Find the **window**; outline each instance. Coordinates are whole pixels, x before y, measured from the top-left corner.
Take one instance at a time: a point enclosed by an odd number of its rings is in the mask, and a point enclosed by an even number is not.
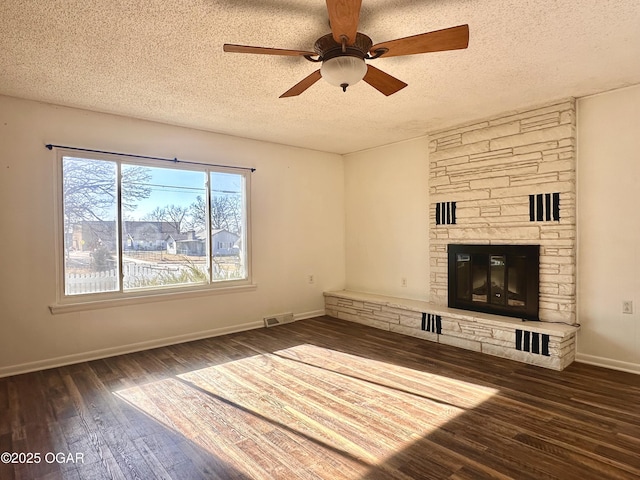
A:
[[[92,299],[126,296],[129,292],[157,293],[170,289],[210,288],[250,284],[248,236],[248,203],[250,178],[248,172],[238,169],[193,165],[165,165],[113,155],[76,153],[60,149],[59,154],[61,177],[61,226],[63,233],[63,299]]]

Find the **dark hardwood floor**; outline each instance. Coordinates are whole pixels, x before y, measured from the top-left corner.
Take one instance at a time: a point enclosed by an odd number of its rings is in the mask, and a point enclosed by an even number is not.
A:
[[[324,317],[267,329],[262,329],[7,378],[0,379],[0,452],[15,452],[16,461],[40,456],[40,463],[20,464],[0,463],[0,479],[307,479],[497,479],[640,479],[640,376],[577,364],[560,373]]]

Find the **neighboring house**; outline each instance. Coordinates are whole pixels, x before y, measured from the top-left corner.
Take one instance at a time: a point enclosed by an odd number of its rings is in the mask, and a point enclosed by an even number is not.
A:
[[[170,235],[166,240],[166,247],[167,253],[176,254],[199,256],[206,254],[206,247],[204,238],[205,232],[201,230],[197,232],[193,231],[182,234]],[[240,236],[224,229],[213,230],[212,235],[211,247],[213,256],[227,256],[238,255],[240,251]]]
[[[164,250],[168,253],[195,256],[201,256],[206,255],[205,234],[203,230],[180,233],[172,223],[168,222],[142,221],[125,221],[122,246],[124,250],[160,251]],[[73,250],[92,251],[102,245],[110,250],[115,250],[115,223],[111,221],[84,221],[74,226],[71,243]],[[212,230],[211,245],[213,256],[230,256],[239,254],[241,246],[241,237],[225,229]]]
[[[213,230],[212,235],[212,244],[213,256],[221,256],[238,255],[240,251],[240,236],[224,229],[217,230]]]
[[[127,240],[124,245],[125,250],[136,250],[159,251],[166,249],[166,240],[169,235],[175,235],[180,233],[174,224],[170,222],[154,221],[124,221],[124,232]]]
[[[166,240],[169,235],[180,235],[175,225],[170,222],[144,221],[125,221],[122,246],[124,250],[140,250],[157,251],[166,249]],[[72,249],[83,251],[91,251],[98,247],[103,246],[110,250],[115,250],[116,240],[115,221],[82,221],[74,226],[71,241]]]
[[[71,235],[71,242],[67,242],[67,245],[70,245],[72,250],[83,251],[92,251],[100,246],[104,246],[109,250],[115,250],[116,243],[115,222],[111,221],[83,221],[74,225]]]
[[[166,251],[170,254],[177,254],[193,256],[204,256],[206,253],[206,247],[204,239],[204,233],[202,230],[199,234],[192,230],[190,232],[169,235],[166,239]]]

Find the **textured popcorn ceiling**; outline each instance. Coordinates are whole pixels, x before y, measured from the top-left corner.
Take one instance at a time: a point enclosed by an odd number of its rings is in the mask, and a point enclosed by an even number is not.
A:
[[[317,38],[329,32],[324,0],[129,0],[125,1],[55,0],[1,0],[0,5],[0,94],[105,112],[338,153],[347,153],[411,138],[466,121],[571,96],[582,96],[640,82],[640,0],[364,0],[359,30],[371,37],[374,43],[467,23],[470,27],[469,49],[375,60],[371,64],[408,83],[409,87],[387,98],[362,81],[345,93],[321,80],[297,98],[279,99],[279,95],[319,67],[301,58],[222,53],[223,43],[309,50]]]

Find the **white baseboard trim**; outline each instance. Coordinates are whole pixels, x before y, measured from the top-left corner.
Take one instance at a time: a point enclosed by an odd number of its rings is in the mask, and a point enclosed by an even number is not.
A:
[[[225,327],[199,332],[132,344],[57,357],[50,359],[32,362],[5,367],[0,367],[0,378],[79,363],[156,348],[239,332],[264,327],[263,321],[255,321],[229,327]],[[325,315],[325,310],[321,309],[302,313],[294,314],[294,321],[307,319]]]
[[[0,378],[79,363],[156,348],[233,333],[264,327],[263,321],[255,321],[238,325],[213,329],[194,333],[130,344],[122,346],[57,357],[50,359],[9,366],[0,368]]]
[[[630,363],[592,355],[577,353],[575,359],[576,362],[588,364],[627,372],[631,373],[640,374],[640,364]]]
[[[326,315],[325,314],[325,310],[323,309],[319,309],[321,310],[317,310],[296,314],[294,314],[294,321],[302,320],[307,319],[313,318]]]

